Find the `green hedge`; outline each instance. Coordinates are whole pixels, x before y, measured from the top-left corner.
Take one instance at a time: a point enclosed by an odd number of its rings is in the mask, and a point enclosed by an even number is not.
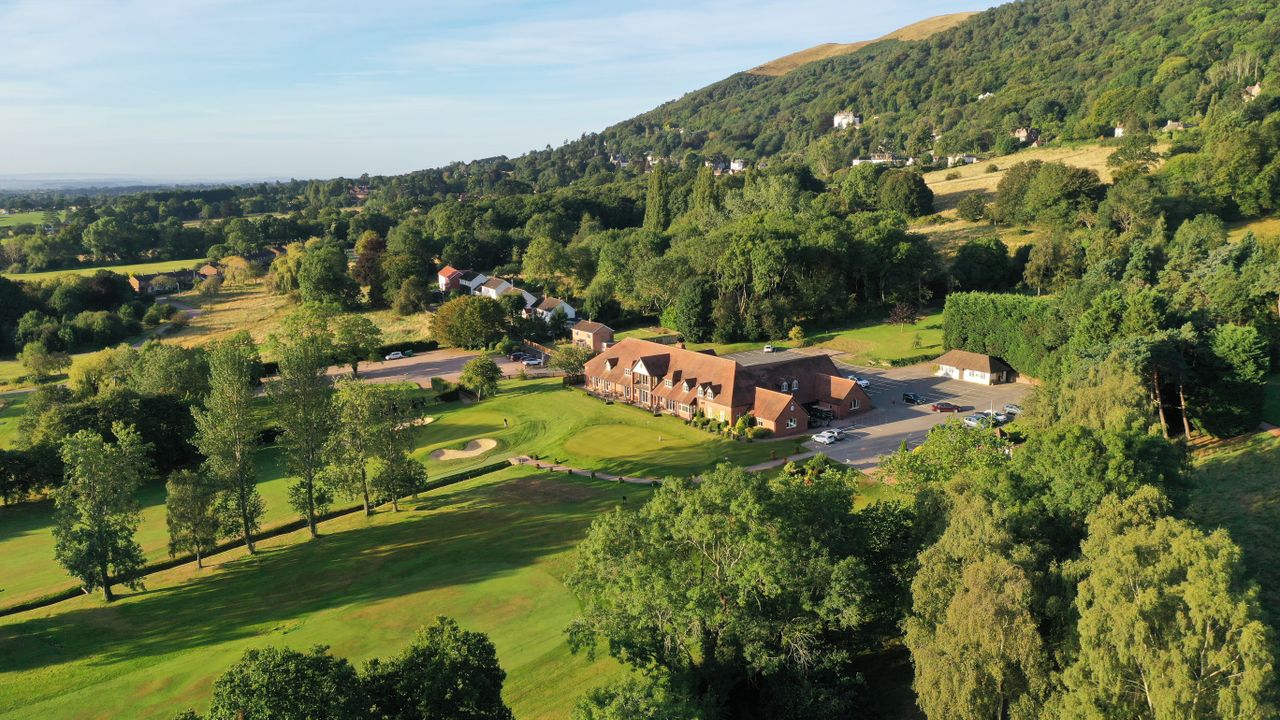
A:
[[[1069,333],[1051,298],[997,293],[966,292],[949,294],[944,305],[944,347],[949,350],[956,348],[999,357],[1020,374],[1040,378],[1050,378],[1056,374],[1058,350],[1066,344]]]

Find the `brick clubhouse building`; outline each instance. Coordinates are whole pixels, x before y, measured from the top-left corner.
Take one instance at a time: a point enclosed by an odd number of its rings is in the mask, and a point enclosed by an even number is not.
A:
[[[855,382],[841,376],[833,361],[827,355],[812,355],[790,352],[765,353],[758,351],[722,356],[627,337],[587,362],[584,369],[586,388],[591,394],[690,419],[698,412],[717,421],[736,422],[743,414],[750,413],[760,425],[779,437],[803,433],[809,428],[810,417],[818,416],[839,419],[871,408],[869,397]]]

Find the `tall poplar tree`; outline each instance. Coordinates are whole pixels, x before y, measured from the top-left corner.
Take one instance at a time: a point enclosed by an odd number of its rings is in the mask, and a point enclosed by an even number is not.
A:
[[[264,503],[257,489],[253,458],[257,445],[257,432],[251,409],[258,364],[257,349],[247,332],[242,331],[209,346],[210,390],[202,408],[192,408],[196,429],[194,444],[205,457],[204,469],[219,486],[218,509],[224,532],[229,535],[240,534],[248,553],[254,554],[253,536],[265,511]]]
[[[333,387],[326,371],[332,357],[333,341],[322,316],[303,309],[286,320],[284,338],[272,337],[280,356],[279,377],[268,385],[268,393],[272,399],[277,420],[284,432],[281,439],[291,472],[298,476],[298,480],[290,489],[290,503],[306,521],[312,538],[317,536],[317,517],[328,503],[328,496],[323,487],[316,483],[324,464],[324,453],[334,426]]]
[[[645,214],[643,224],[644,229],[658,232],[665,231],[670,221],[666,198],[667,187],[665,163],[658,163],[651,172],[646,199]]]

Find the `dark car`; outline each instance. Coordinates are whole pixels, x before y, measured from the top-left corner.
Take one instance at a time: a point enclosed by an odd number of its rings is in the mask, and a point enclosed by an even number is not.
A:
[[[922,397],[914,393],[903,393],[902,399],[905,404],[914,405],[922,404],[925,401]]]
[[[932,405],[931,408],[932,412],[958,412],[962,409],[954,404],[947,402],[939,402]]]

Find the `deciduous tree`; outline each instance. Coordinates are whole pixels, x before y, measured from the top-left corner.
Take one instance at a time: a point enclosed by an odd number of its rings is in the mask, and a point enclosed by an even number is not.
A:
[[[140,587],[143,581],[136,575],[144,565],[142,550],[134,537],[140,520],[137,493],[150,471],[146,448],[133,428],[117,423],[112,430],[117,442],[109,443],[94,431],[82,430],[67,438],[62,444],[61,455],[65,468],[65,483],[53,492],[56,511],[54,531],[56,560],[90,592],[100,588],[107,603],[113,600],[112,584],[118,582],[130,588]]]
[[[195,556],[197,567],[203,567],[203,557],[215,549],[221,530],[221,521],[217,509],[217,501],[220,489],[217,483],[205,473],[191,470],[180,470],[171,474],[166,484],[166,519],[169,535],[169,554],[171,558],[182,552],[190,552]]]

